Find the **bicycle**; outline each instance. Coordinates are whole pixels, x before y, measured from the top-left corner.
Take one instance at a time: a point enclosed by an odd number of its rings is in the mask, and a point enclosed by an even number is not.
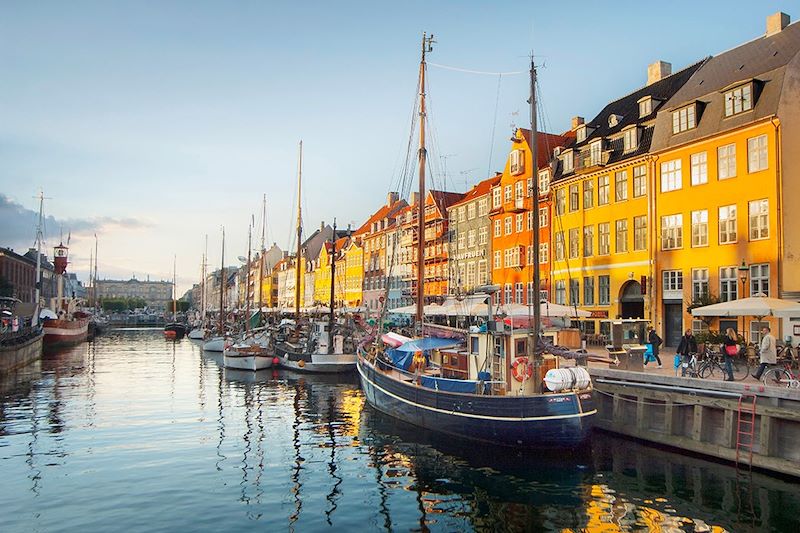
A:
[[[681,356],[681,377],[686,377],[699,378],[697,352],[690,352],[690,358],[688,362],[683,362],[683,356]]]
[[[714,378],[717,369],[723,377],[727,377],[727,373],[723,354],[707,350],[703,361],[699,368],[699,374],[701,378]],[[750,368],[748,358],[738,357],[742,355],[740,350],[739,356],[733,357],[731,359],[733,374],[733,378],[740,381],[746,379],[750,374]]]
[[[792,369],[792,365],[790,360],[786,360],[782,363],[784,368],[778,367],[773,367],[767,370],[762,377],[762,381],[765,385],[792,388],[800,388],[800,374],[795,374]]]
[[[792,364],[796,364],[800,355],[800,346],[793,348],[790,342],[777,346],[777,359],[784,359],[788,360]]]

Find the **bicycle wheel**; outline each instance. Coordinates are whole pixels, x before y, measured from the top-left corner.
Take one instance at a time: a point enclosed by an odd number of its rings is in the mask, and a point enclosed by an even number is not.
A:
[[[747,378],[750,374],[750,368],[747,359],[733,358],[732,362],[733,372],[733,376],[735,380],[743,380]]]
[[[765,372],[762,378],[762,380],[765,385],[789,388],[791,385],[791,376],[786,370],[779,368],[772,368]]]
[[[713,377],[716,365],[710,362],[705,362],[700,365],[698,373],[700,377],[705,379]]]

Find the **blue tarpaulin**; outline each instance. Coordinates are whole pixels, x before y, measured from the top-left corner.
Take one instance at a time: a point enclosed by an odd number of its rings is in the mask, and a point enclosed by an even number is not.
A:
[[[427,351],[433,349],[437,349],[453,347],[462,344],[462,341],[451,339],[446,339],[430,337],[419,339],[417,339],[407,342],[396,349],[397,351],[408,352]]]
[[[414,352],[410,351],[401,351],[398,349],[390,349],[386,352],[392,360],[393,365],[397,368],[404,370],[408,370],[413,360]]]

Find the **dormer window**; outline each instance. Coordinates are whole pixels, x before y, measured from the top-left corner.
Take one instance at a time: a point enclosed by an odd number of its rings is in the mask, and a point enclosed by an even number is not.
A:
[[[573,172],[574,168],[574,161],[573,154],[572,150],[567,150],[563,152],[561,157],[563,164],[563,172],[568,173]]]
[[[652,98],[650,96],[646,96],[638,101],[639,107],[639,117],[642,118],[647,116],[651,114],[653,110],[652,102]]]
[[[621,121],[623,117],[620,115],[615,114],[611,114],[608,119],[608,123],[609,127],[614,127],[618,125]]]
[[[696,104],[694,103],[673,111],[673,135],[696,127]]]
[[[540,195],[544,195],[549,192],[550,182],[550,173],[548,169],[546,169],[539,172],[538,177],[538,187]]]
[[[747,83],[724,93],[725,109],[725,116],[728,117],[751,110],[753,105],[752,90],[752,83]]]
[[[587,132],[586,126],[584,125],[578,128],[576,132],[576,142],[580,143],[586,140]]]
[[[590,166],[598,165],[601,163],[602,151],[602,140],[597,140],[590,145]]]
[[[638,145],[639,128],[637,126],[633,126],[628,128],[623,131],[623,136],[624,152],[629,152],[637,149]]]
[[[511,152],[510,163],[510,170],[512,175],[518,175],[524,172],[524,150],[514,150]]]

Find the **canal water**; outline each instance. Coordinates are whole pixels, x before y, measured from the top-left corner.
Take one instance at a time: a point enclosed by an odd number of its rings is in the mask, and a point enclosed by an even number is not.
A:
[[[760,474],[746,475],[729,466],[646,446],[600,433],[594,434],[591,447],[571,453],[521,453],[485,445],[457,443],[393,421],[366,406],[355,377],[325,377],[266,371],[256,374],[222,369],[221,356],[205,353],[192,341],[166,342],[158,330],[116,330],[82,346],[51,355],[0,382],[0,502],[2,531],[315,531],[334,528],[340,531],[679,531],[800,531],[800,485]]]

